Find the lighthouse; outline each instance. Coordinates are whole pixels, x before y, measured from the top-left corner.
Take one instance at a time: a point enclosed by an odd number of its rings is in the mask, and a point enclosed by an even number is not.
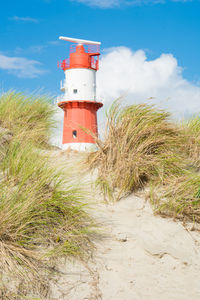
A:
[[[63,137],[62,141],[63,149],[71,149],[81,151],[91,151],[96,149],[95,139],[98,135],[97,118],[97,110],[103,106],[102,102],[96,102],[96,73],[99,67],[100,42],[96,42],[65,37],[60,36],[59,39],[73,43],[70,47],[70,53],[69,58],[62,61],[59,65],[63,70],[65,74],[65,78],[63,84],[61,81],[61,90],[65,93],[62,101],[58,102],[58,106],[64,110]]]

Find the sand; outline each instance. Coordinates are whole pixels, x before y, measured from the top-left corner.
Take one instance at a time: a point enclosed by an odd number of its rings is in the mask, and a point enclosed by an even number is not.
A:
[[[186,229],[181,222],[175,222],[171,219],[163,218],[159,216],[155,216],[150,205],[144,198],[131,195],[114,204],[105,204],[102,196],[93,184],[96,175],[88,173],[83,175],[79,168],[80,164],[80,159],[79,155],[71,156],[68,154],[58,151],[54,151],[51,156],[57,167],[63,166],[67,170],[69,165],[71,165],[74,177],[79,186],[82,184],[89,192],[90,212],[101,227],[102,238],[94,240],[96,247],[93,256],[87,263],[63,261],[58,266],[61,273],[57,278],[57,282],[51,282],[51,299],[88,300],[98,299],[111,300],[200,300],[200,236],[199,232]]]

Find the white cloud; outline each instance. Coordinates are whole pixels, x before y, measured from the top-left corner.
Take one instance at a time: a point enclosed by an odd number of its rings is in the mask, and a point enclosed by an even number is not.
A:
[[[56,105],[55,113],[54,115],[54,119],[56,126],[52,131],[50,139],[50,142],[54,145],[58,147],[62,148],[62,139],[63,125],[64,115],[64,111]]]
[[[46,42],[50,45],[56,46],[60,44],[58,40],[55,40],[53,41]]]
[[[56,41],[47,41],[46,43],[37,45],[33,45],[26,48],[18,47],[16,47],[13,53],[16,55],[23,55],[23,56],[28,54],[33,53],[39,54],[47,50],[47,48],[53,46],[57,46],[59,45],[59,41],[58,41],[54,40]]]
[[[127,103],[136,103],[145,102],[154,103],[161,107],[166,109],[171,112],[176,117],[181,117],[190,115],[195,113],[200,112],[200,86],[192,83],[183,78],[182,69],[178,64],[177,59],[171,54],[163,54],[159,57],[153,60],[148,60],[144,51],[140,50],[134,52],[130,49],[125,47],[117,47],[109,50],[102,56],[100,64],[100,69],[97,74],[97,80],[98,96],[104,103],[106,107],[115,99],[121,96],[125,98]],[[155,97],[154,101],[146,100],[151,97]]]
[[[104,108],[98,111],[99,136],[103,137],[103,133],[105,125],[105,111],[115,99],[121,96],[126,104],[145,103],[154,104],[159,107],[171,112],[173,117],[177,119],[181,119],[200,112],[200,85],[196,85],[186,80],[183,76],[182,69],[178,64],[177,59],[171,54],[163,54],[159,57],[153,60],[148,60],[144,51],[140,50],[134,52],[130,49],[125,47],[118,47],[107,50],[102,56],[100,63],[100,69],[97,73],[97,100],[104,102]],[[58,126],[57,130],[53,132],[52,141],[56,145],[61,146],[62,140],[63,112],[59,107],[55,116]],[[150,100],[151,96],[155,99]]]
[[[37,61],[28,59],[23,57],[11,57],[4,55],[0,53],[0,69],[5,70],[10,73],[15,75],[18,77],[27,77],[32,78],[37,77],[40,75],[44,74],[46,71],[40,68],[41,63]]]
[[[27,22],[34,23],[38,23],[38,20],[34,18],[29,17],[25,17],[13,16],[13,17],[9,19],[19,22]]]
[[[85,4],[90,6],[94,6],[102,8],[108,8],[118,6],[120,5],[121,0],[71,0],[73,1]]]
[[[18,55],[24,55],[32,53],[36,53],[39,54],[43,52],[47,47],[47,45],[34,45],[32,46],[31,46],[27,48],[16,47],[16,49],[14,51],[15,54]]]
[[[102,8],[108,8],[119,7],[123,5],[129,6],[132,5],[151,4],[164,3],[169,0],[70,0],[72,1],[82,3],[87,5],[90,6]],[[172,0],[170,1],[177,2],[184,2],[193,1],[191,0]]]

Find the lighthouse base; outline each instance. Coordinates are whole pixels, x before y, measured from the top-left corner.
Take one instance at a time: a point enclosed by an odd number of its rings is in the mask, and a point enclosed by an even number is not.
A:
[[[66,150],[69,149],[78,151],[83,152],[93,152],[97,150],[97,148],[96,144],[92,143],[67,143],[62,145],[62,150]]]

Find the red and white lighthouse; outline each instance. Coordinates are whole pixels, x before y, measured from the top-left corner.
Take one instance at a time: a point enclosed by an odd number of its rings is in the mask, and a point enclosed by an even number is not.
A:
[[[58,106],[64,110],[63,139],[62,141],[64,150],[69,148],[81,151],[96,149],[95,138],[98,134],[97,121],[97,110],[104,105],[100,102],[96,102],[96,72],[99,66],[100,42],[96,42],[71,38],[65,37],[59,37],[59,39],[75,43],[70,46],[70,57],[62,61],[59,65],[64,70],[65,76],[64,84],[61,84],[61,89],[64,93],[63,101],[58,102]]]

